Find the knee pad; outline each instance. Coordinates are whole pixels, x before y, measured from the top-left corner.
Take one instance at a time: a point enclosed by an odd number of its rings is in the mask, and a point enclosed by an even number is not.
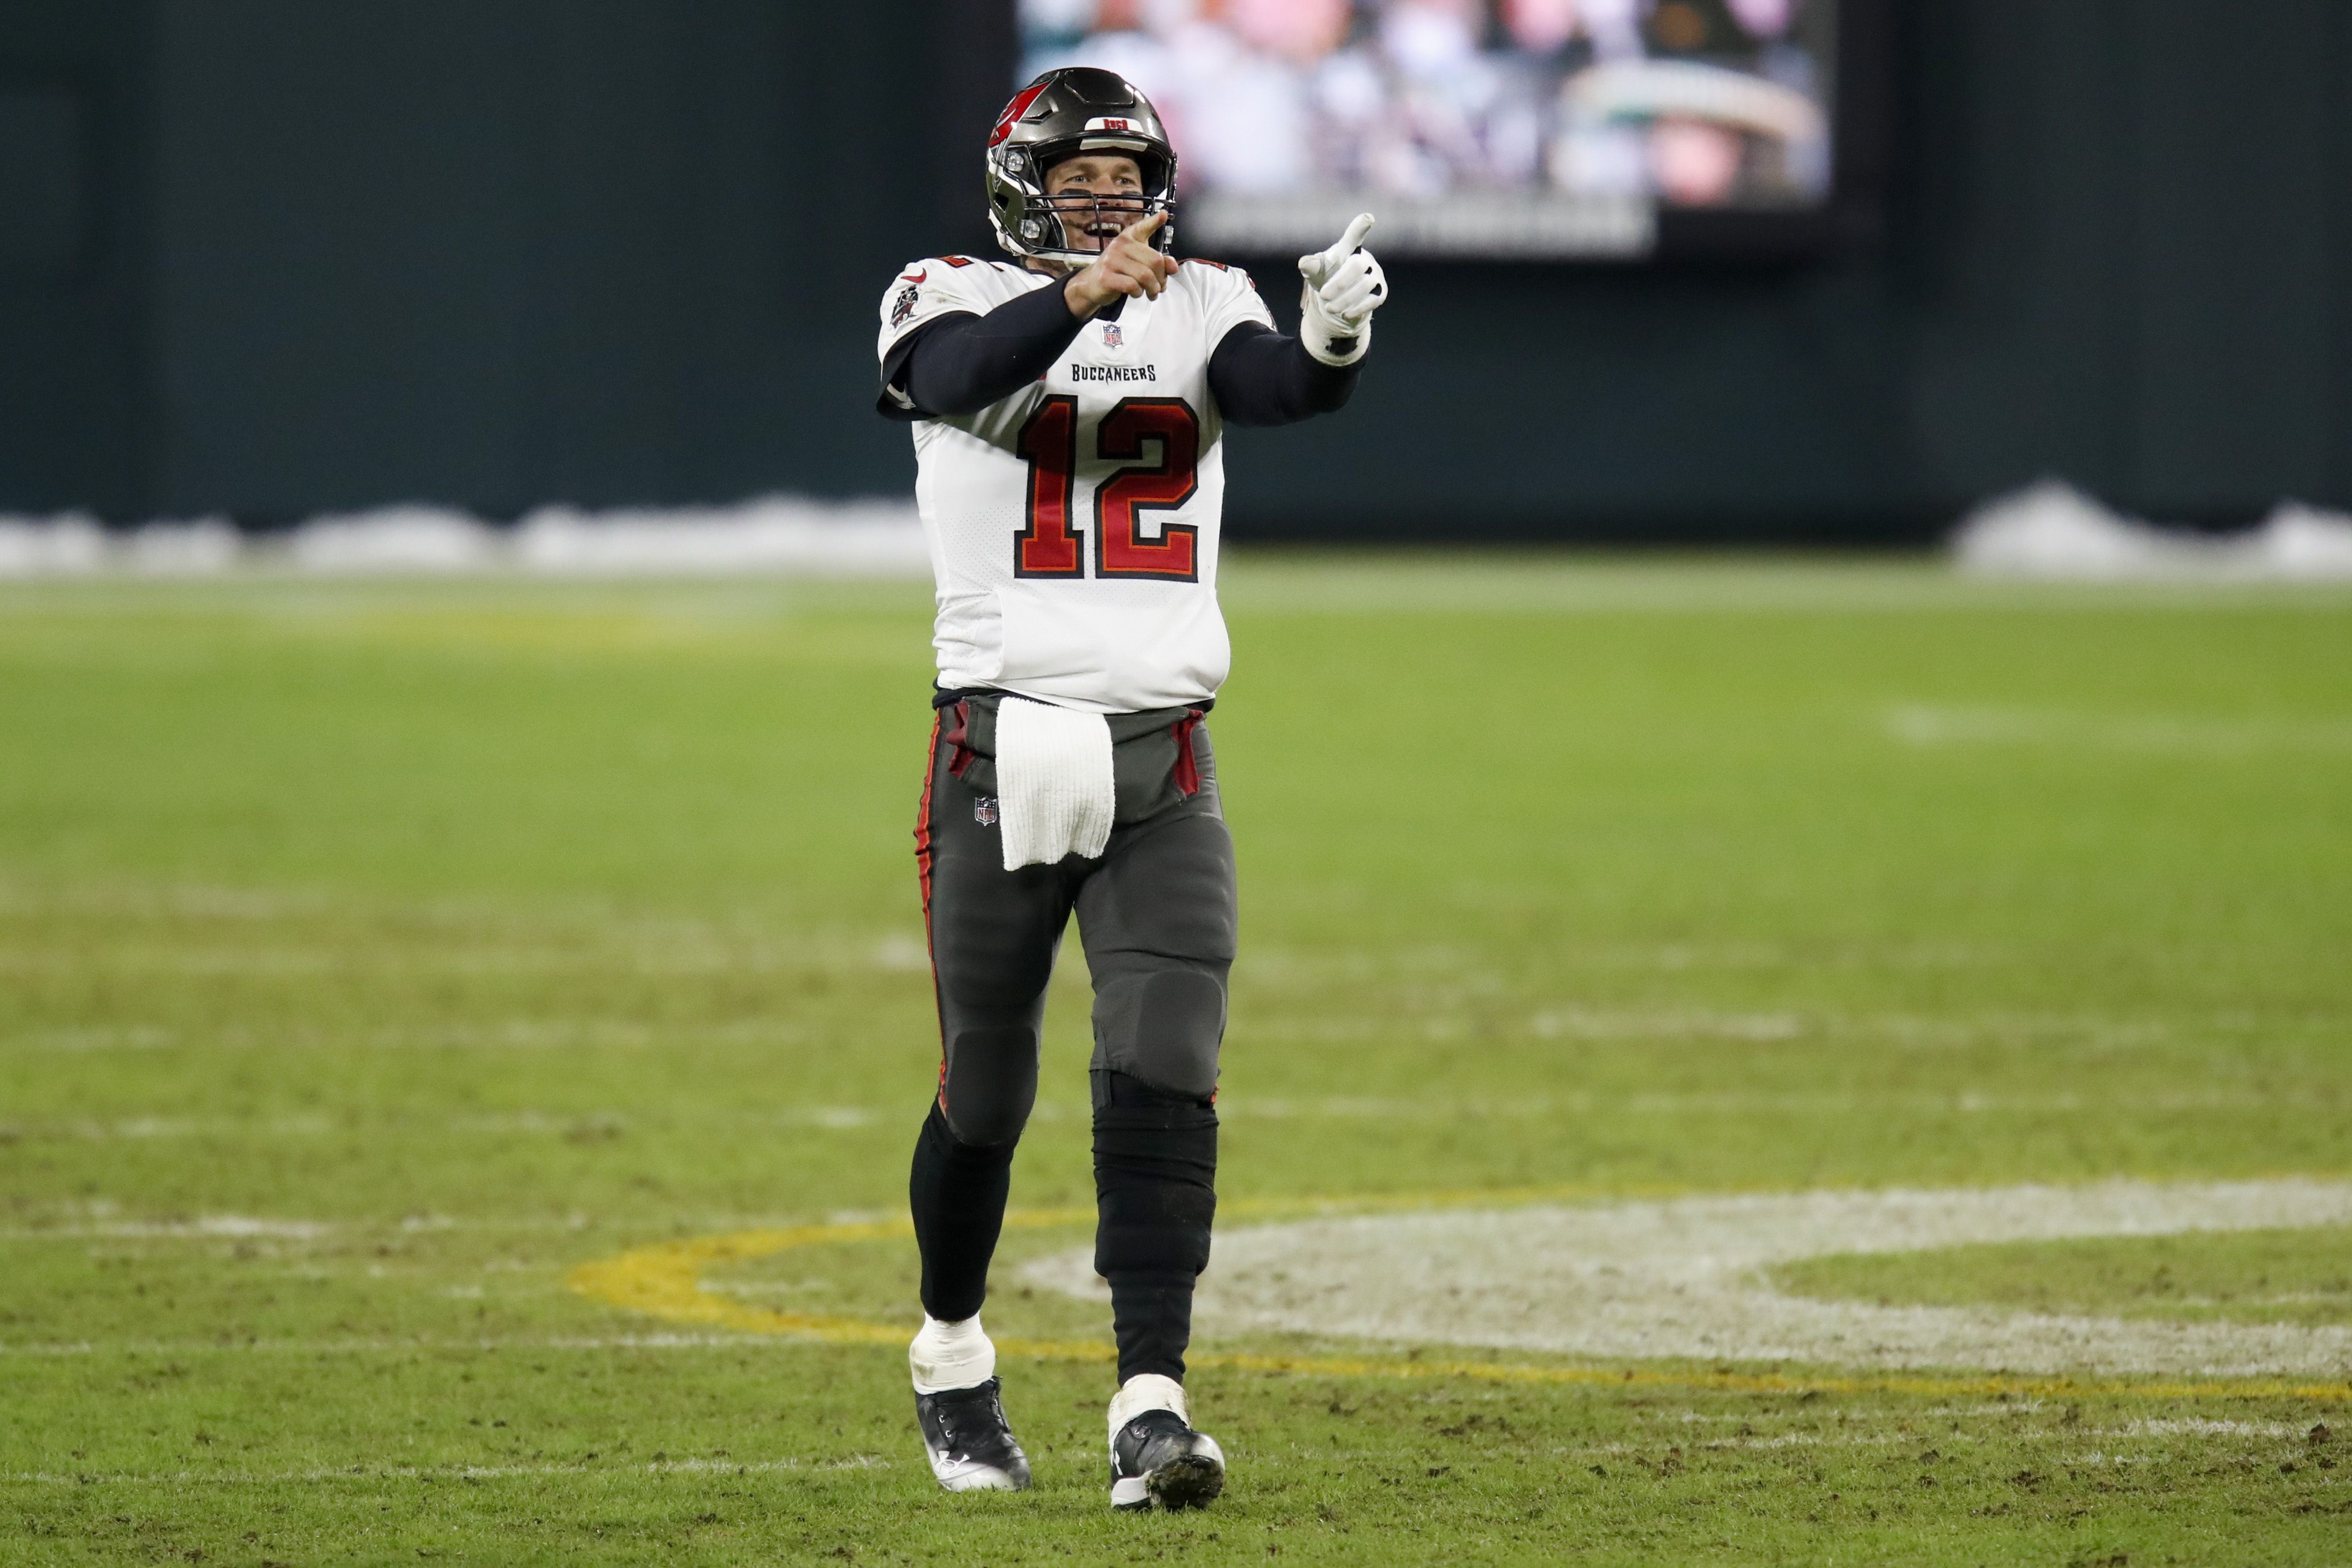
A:
[[[1238,920],[1231,837],[1221,820],[1206,816],[1182,816],[1144,827],[1122,856],[1115,857],[1080,888],[1076,906],[1095,988],[1093,1068],[1127,1075],[1171,1092],[1205,1100],[1215,1091],[1219,1051],[1226,1018],[1228,974],[1235,952]]]
[[[1213,1183],[1217,1145],[1217,1119],[1205,1097],[1175,1094],[1118,1071],[1095,1071],[1094,1150],[1098,1215],[1096,1271],[1109,1280],[1189,1282],[1207,1262],[1215,1205]]]
[[[1009,1147],[1019,1140],[1036,1099],[1039,1040],[1035,1031],[1020,1026],[968,1027],[955,1031],[948,1041],[940,1102],[949,1129],[958,1142],[968,1145]]]
[[[1130,1077],[1178,1095],[1204,1100],[1215,1090],[1227,999],[1223,966],[1171,964],[1140,973],[1110,974],[1099,983],[1094,1013],[1096,1043],[1094,1068]]]

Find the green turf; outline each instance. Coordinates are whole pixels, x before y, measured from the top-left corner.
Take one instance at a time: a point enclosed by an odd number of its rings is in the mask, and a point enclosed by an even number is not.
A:
[[[927,592],[913,585],[279,582],[0,585],[0,1562],[856,1561],[2318,1563],[2352,1558],[2347,1402],[2304,1398],[1738,1390],[1715,1367],[1643,1367],[1622,1387],[1200,1371],[1193,1388],[1235,1464],[1232,1494],[1203,1516],[1113,1519],[1101,1504],[1099,1366],[1015,1363],[1010,1397],[1042,1479],[1027,1497],[946,1499],[929,1487],[893,1351],[796,1343],[634,1316],[566,1289],[572,1268],[665,1237],[896,1213],[936,1055],[908,839],[927,731]],[[1238,671],[1213,721],[1244,894],[1223,1100],[1228,1225],[1321,1196],[1372,1206],[1531,1187],[1636,1194],[2352,1172],[2352,594],[2314,590],[2035,588],[1966,583],[1927,566],[1241,556],[1226,588]],[[2342,1322],[2342,1237],[2258,1234],[1815,1261],[1782,1278],[1831,1296]],[[830,1241],[712,1271],[709,1284],[753,1307],[906,1322],[909,1247]],[[1087,1204],[1084,974],[1073,943],[1050,1020],[1045,1100],[1015,1175],[1019,1205]],[[1090,1308],[1008,1285],[989,1309],[998,1334],[1101,1339]],[[1367,1346],[1268,1337],[1203,1349],[1349,1356]],[[1085,1241],[1068,1226],[1009,1234],[1007,1263]]]

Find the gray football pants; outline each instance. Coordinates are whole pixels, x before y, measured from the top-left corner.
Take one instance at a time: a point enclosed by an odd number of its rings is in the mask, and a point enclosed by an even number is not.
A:
[[[943,1040],[940,1105],[960,1142],[991,1146],[1017,1141],[1034,1104],[1045,991],[1066,922],[1075,911],[1095,991],[1093,1070],[1119,1072],[1170,1094],[1204,1102],[1213,1096],[1237,919],[1233,848],[1222,816],[1207,728],[1184,709],[1113,717],[1119,811],[1103,856],[1004,870],[993,794],[993,700],[980,698],[940,710],[918,845]]]
[[[1092,1079],[1098,1217],[1096,1267],[1112,1285],[1123,1378],[1146,1370],[1181,1377],[1192,1279],[1205,1264],[1213,1210],[1214,1093],[1237,921],[1233,846],[1221,813],[1209,738],[1197,712],[1181,709],[1111,717],[1118,810],[1103,856],[1004,870],[994,796],[994,698],[982,695],[940,709],[916,838],[943,1047],[938,1097],[918,1147],[910,1187],[928,1312],[952,1321],[978,1312],[1004,1207],[1012,1153],[1035,1102],[1045,995],[1066,925],[1075,911],[1094,986]]]

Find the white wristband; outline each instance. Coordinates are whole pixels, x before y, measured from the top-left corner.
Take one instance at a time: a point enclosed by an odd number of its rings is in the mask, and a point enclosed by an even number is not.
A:
[[[1368,351],[1370,322],[1369,319],[1352,326],[1334,321],[1324,309],[1314,289],[1303,290],[1300,339],[1310,356],[1328,366],[1343,367],[1359,362]]]

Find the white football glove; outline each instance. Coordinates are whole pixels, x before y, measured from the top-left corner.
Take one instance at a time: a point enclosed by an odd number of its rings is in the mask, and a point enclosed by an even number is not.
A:
[[[1359,214],[1338,242],[1325,251],[1299,258],[1297,267],[1304,279],[1300,340],[1312,357],[1328,365],[1345,366],[1359,361],[1367,351],[1371,313],[1386,300],[1384,273],[1376,259],[1360,247],[1375,221],[1371,214]]]

